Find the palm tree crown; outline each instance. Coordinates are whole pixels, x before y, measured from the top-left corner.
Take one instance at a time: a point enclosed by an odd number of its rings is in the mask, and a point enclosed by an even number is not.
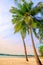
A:
[[[19,32],[20,31],[24,40],[26,33],[27,31],[29,34],[29,30],[31,35],[32,44],[34,51],[35,57],[37,61],[37,63],[38,65],[42,65],[42,63],[41,63],[37,54],[37,51],[36,51],[33,38],[32,31],[32,29],[36,36],[36,31],[35,33],[37,27],[40,31],[42,31],[41,29],[43,29],[43,19],[38,19],[38,17],[36,17],[37,14],[42,12],[43,8],[43,3],[41,2],[40,2],[35,6],[33,6],[33,2],[32,1],[28,2],[27,2],[24,0],[22,0],[22,3],[18,3],[17,9],[16,7],[12,7],[10,10],[11,13],[13,13],[13,16],[12,23],[16,25],[14,25],[15,32]],[[41,36],[43,36],[41,34],[43,33],[41,32],[40,33],[40,37]],[[37,37],[38,37],[38,36],[37,35]],[[42,38],[43,37],[41,37],[41,38]]]

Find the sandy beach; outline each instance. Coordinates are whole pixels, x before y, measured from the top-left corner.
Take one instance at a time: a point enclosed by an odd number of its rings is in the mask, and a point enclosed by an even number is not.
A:
[[[30,61],[26,62],[25,58],[0,58],[0,65],[37,65],[37,64],[34,57],[30,58],[28,58],[29,60]],[[40,58],[40,59],[43,65],[43,58]]]

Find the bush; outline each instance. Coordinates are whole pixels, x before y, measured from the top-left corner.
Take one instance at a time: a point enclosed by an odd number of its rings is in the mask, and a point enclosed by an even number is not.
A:
[[[41,55],[42,57],[43,55],[43,46],[41,46],[39,47],[39,51]]]

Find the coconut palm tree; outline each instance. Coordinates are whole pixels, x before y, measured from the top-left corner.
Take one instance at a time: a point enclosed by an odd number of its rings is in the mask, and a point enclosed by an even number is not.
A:
[[[24,21],[15,20],[17,21],[14,22],[18,21],[19,22],[15,23],[14,30],[15,28],[15,32],[20,32],[21,34],[22,39],[23,43],[24,49],[26,60],[27,62],[28,60],[27,53],[25,41],[24,40],[26,36],[26,34],[27,30],[28,32],[27,27]]]
[[[37,65],[42,65],[41,61],[39,60],[38,54],[37,54],[36,48],[35,49],[34,40],[33,40],[33,35],[32,32],[34,28],[36,29],[37,27],[39,27],[40,24],[42,23],[36,19],[35,15],[38,14],[42,9],[43,8],[43,3],[42,2],[40,2],[35,7],[33,6],[33,2],[31,1],[30,2],[26,2],[25,0],[22,1],[22,3],[18,3],[18,7],[16,8],[15,7],[12,7],[12,9],[9,11],[14,14],[13,16],[14,16],[14,20],[13,23],[15,23],[15,19],[16,19],[16,23],[20,22],[17,28],[17,31],[19,26],[19,30],[21,30],[21,28],[24,26],[24,24],[26,24],[26,26],[25,27],[27,27],[30,32],[31,35],[32,45],[34,50],[34,55],[35,55],[36,61],[37,62]],[[21,26],[21,22],[24,22],[23,25]],[[18,17],[16,18],[16,16]],[[17,19],[18,19],[18,20]],[[21,26],[21,27],[20,27]]]
[[[25,40],[24,40],[26,36],[26,33],[27,31],[30,32],[28,31],[28,27],[26,26],[25,22],[22,20],[23,19],[22,16],[19,14],[19,16],[17,15],[16,15],[17,13],[12,16],[13,17],[12,22],[14,26],[14,30],[16,31],[14,33],[20,32],[21,33],[21,37],[22,37],[23,45],[24,46],[24,52],[25,52],[26,61],[28,61],[28,57],[27,56],[26,44],[25,44]],[[13,9],[11,9],[13,11]],[[21,16],[21,17],[20,16]],[[22,18],[22,19],[21,18]],[[14,24],[15,24],[15,25]]]
[[[28,14],[27,12],[25,19],[26,24],[29,26],[31,37],[33,47],[36,60],[38,65],[42,65],[41,61],[39,59],[37,52],[35,48],[33,37],[32,32],[33,29],[39,27],[38,25],[42,25],[41,22],[42,21],[40,21],[34,17],[37,13],[41,11],[41,8],[43,8],[43,5],[40,1],[37,6],[34,8],[33,9],[32,11],[31,9],[31,14]],[[43,28],[43,27],[42,26],[42,28]]]

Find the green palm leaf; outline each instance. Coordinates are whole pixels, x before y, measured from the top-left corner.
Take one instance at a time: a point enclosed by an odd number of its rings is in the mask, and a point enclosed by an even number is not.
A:
[[[39,2],[33,9],[32,7],[31,14],[33,16],[39,13],[39,11],[40,13],[43,8],[43,3],[41,2]]]

